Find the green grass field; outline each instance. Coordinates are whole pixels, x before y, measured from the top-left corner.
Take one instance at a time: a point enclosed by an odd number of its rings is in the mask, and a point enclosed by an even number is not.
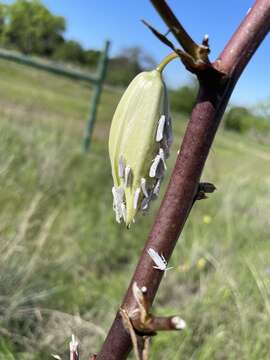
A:
[[[129,231],[115,223],[112,209],[111,188],[112,184],[107,148],[107,140],[111,117],[120,96],[120,92],[104,91],[96,126],[91,151],[87,154],[82,152],[82,135],[89,108],[90,92],[89,86],[18,65],[0,61],[0,184],[0,360],[19,360],[50,359],[51,352],[65,356],[71,333],[75,333],[81,342],[83,360],[91,353],[97,352],[114,317],[132,273],[159,204],[155,203],[147,217],[141,217]],[[174,267],[163,281],[154,306],[154,311],[159,314],[179,314],[187,321],[187,329],[181,333],[163,333],[154,337],[151,349],[151,359],[185,360],[234,359],[260,360],[269,359],[270,289],[270,228],[269,218],[270,196],[270,147],[251,138],[220,130],[206,165],[203,179],[214,183],[218,190],[207,200],[197,201],[169,264]],[[185,119],[179,115],[174,115],[175,140],[167,177],[171,171],[185,125]]]

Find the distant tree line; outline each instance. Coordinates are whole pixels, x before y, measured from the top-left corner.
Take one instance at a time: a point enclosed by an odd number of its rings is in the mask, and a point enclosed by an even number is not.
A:
[[[244,133],[250,131],[254,131],[258,133],[263,133],[270,130],[270,122],[269,115],[264,115],[258,114],[253,111],[252,110],[242,106],[235,106],[230,108],[230,110],[225,114],[224,119],[224,129],[231,130],[240,133]]]
[[[39,0],[18,0],[8,5],[0,2],[0,46],[11,49],[15,49],[25,54],[43,56],[58,61],[66,62],[85,67],[92,68],[96,68],[100,55],[100,51],[89,49],[85,49],[79,42],[72,40],[66,40],[64,34],[66,27],[66,21],[64,17],[52,14],[46,6]],[[142,48],[137,47],[123,49],[121,53],[116,56],[109,59],[109,69],[106,81],[112,85],[121,86],[127,86],[132,79],[139,73],[144,70],[154,68],[156,62]],[[260,116],[256,115],[244,107],[232,107],[227,113],[224,118],[224,125],[225,129],[243,132],[256,128],[257,130],[262,131],[269,128],[269,120],[265,121],[266,116]],[[190,84],[175,90],[170,90],[170,101],[172,111],[179,112],[188,116],[194,104],[197,90],[196,85]]]
[[[66,40],[63,35],[66,29],[66,20],[61,16],[57,16],[53,14],[38,0],[19,0],[9,5],[0,3],[0,40],[1,46],[8,48],[15,49],[25,54],[32,54],[70,62],[77,63],[82,65],[95,66],[98,60],[99,55],[99,51],[91,50],[85,50],[78,41]]]
[[[270,129],[270,106],[267,102],[266,104],[257,106],[256,109],[252,109],[242,106],[231,106],[229,110],[225,114],[223,120],[223,126],[225,130],[233,131],[239,133],[245,133],[250,132],[257,135],[265,134],[268,136]],[[185,85],[175,90],[170,90],[170,102],[172,111],[178,112],[189,117],[196,99],[197,87],[193,82],[189,85]]]
[[[86,49],[78,42],[73,40],[65,40],[64,33],[66,29],[66,21],[64,17],[52,14],[46,6],[39,0],[18,0],[9,5],[0,3],[0,46],[17,50],[25,54],[43,56],[58,61],[63,61],[86,67],[96,68],[101,51]],[[138,47],[124,49],[120,55],[110,59],[108,81],[111,83],[122,86],[126,86],[136,74],[143,70],[149,63],[153,62],[150,56],[146,55],[142,49]]]

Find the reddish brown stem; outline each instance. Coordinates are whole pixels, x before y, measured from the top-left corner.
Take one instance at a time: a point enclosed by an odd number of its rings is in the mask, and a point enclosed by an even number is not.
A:
[[[231,94],[238,79],[250,59],[270,29],[270,0],[257,0],[249,13],[245,18],[219,57],[212,66],[227,75],[219,78],[208,72],[199,77],[200,88],[196,104],[192,112],[175,166],[165,195],[146,244],[121,307],[130,312],[137,305],[132,293],[132,285],[135,280],[139,287],[146,286],[149,303],[153,301],[164,273],[153,268],[153,264],[146,250],[151,247],[169,259],[175,246],[177,240],[191,209],[194,197],[196,193],[200,177],[217,129]],[[118,313],[100,352],[97,356],[97,360],[122,360],[126,359],[131,349],[131,343],[129,335],[123,327],[121,317]],[[172,17],[172,10],[168,11],[168,4],[163,0],[151,0],[165,22],[175,28],[175,16]]]

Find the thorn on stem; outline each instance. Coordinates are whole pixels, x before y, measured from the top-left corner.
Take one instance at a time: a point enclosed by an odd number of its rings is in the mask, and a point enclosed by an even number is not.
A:
[[[134,352],[136,359],[137,360],[141,360],[140,357],[138,345],[138,340],[135,331],[128,314],[126,310],[120,308],[120,314],[122,318],[124,326],[128,332],[131,338],[132,343]]]
[[[202,45],[208,48],[209,48],[209,35],[207,34],[205,34],[202,42]]]
[[[208,199],[208,196],[202,191],[198,191],[196,196],[196,200],[199,200]]]
[[[144,339],[144,344],[142,354],[142,360],[147,360],[149,359],[150,347],[151,338],[150,336],[146,336],[142,339]]]
[[[207,182],[203,182],[199,184],[200,191],[201,190],[202,190],[206,193],[213,193],[216,189],[215,185],[211,183]]]
[[[148,27],[149,30],[162,42],[169,47],[174,51],[176,50],[174,44],[166,37],[170,30],[164,35],[157,30],[151,25],[146,21],[143,19],[142,21],[145,26]]]
[[[132,325],[139,335],[146,335],[151,336],[155,335],[157,331],[170,330],[182,330],[187,326],[184,320],[178,316],[162,317],[158,317],[154,315],[149,312],[150,305],[145,292],[143,292],[144,287],[140,288],[135,281],[132,287],[133,294],[135,299],[137,303],[137,307],[128,313],[126,313]]]
[[[172,29],[168,29],[166,33],[163,35],[166,37],[170,34],[171,30]]]
[[[144,285],[141,289],[142,293],[145,294],[146,294],[147,290],[147,287],[145,286]]]
[[[209,193],[213,193],[216,189],[215,185],[211,183],[207,182],[201,182],[203,183],[199,183],[199,184],[196,196],[195,195],[195,200],[199,200],[206,199],[209,197],[205,194]]]

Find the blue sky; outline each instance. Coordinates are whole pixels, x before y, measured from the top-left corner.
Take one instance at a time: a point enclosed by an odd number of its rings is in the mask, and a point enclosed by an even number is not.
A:
[[[142,46],[158,62],[170,51],[155,38],[141,22],[140,19],[146,19],[158,29],[165,32],[166,28],[148,0],[43,0],[51,11],[66,18],[67,22],[66,38],[78,40],[86,47],[100,49],[105,39],[112,40],[111,54],[115,55],[125,47]],[[255,0],[221,0],[217,1],[209,0],[199,1],[181,0],[168,0],[170,5],[178,17],[196,41],[200,42],[204,34],[210,34],[211,59],[214,60],[226,43]],[[232,99],[233,103],[253,104],[270,98],[270,39],[269,34],[245,71],[234,92]],[[189,81],[191,77],[176,59],[166,70],[167,82],[172,86],[177,86]],[[5,2],[13,2],[11,0]]]

